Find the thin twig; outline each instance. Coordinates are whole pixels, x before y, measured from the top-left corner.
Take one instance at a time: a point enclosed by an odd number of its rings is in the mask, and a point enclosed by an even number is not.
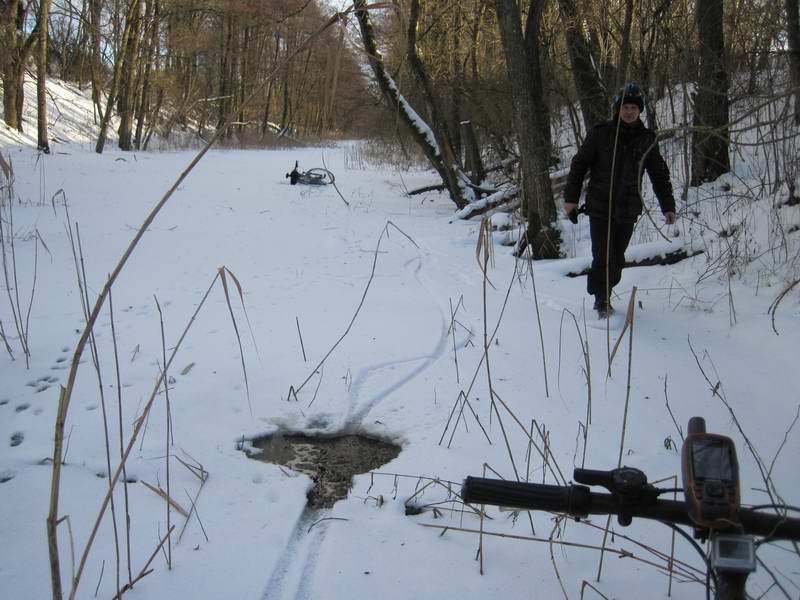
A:
[[[120,599],[125,592],[133,588],[136,583],[152,572],[152,569],[148,570],[149,566],[165,542],[171,535],[172,531],[174,530],[174,526],[172,526],[161,540],[140,572],[133,581],[122,587],[114,597],[114,600]]]
[[[296,316],[296,324],[302,352],[303,356],[304,362],[307,362],[307,359],[304,347],[303,340],[300,328],[299,319],[300,318]]]
[[[380,234],[374,253],[372,268],[368,281],[365,287],[360,301],[348,325],[343,333],[299,386],[291,388],[296,396],[303,388],[327,359],[344,339],[350,331],[366,300],[367,294],[374,279],[379,251],[383,238],[388,235],[390,225],[408,239],[415,247],[420,249],[416,242],[390,221],[387,222]]]
[[[124,450],[123,445],[124,434],[123,430],[122,407],[122,390],[119,360],[119,356],[114,316],[112,291],[109,288],[109,315],[111,327],[115,367],[118,407],[118,419],[119,447],[120,459],[122,459]],[[126,534],[126,551],[128,578],[129,583],[133,581],[132,570],[131,545],[130,532],[131,526],[127,474],[126,465],[123,464],[123,469],[122,473],[124,494]]]

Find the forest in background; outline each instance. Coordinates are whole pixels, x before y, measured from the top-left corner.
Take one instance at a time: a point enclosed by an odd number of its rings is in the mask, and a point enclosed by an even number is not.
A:
[[[442,186],[460,210],[483,198],[519,202],[535,257],[558,256],[559,240],[553,228],[557,211],[551,174],[561,150],[553,140],[552,128],[567,126],[578,143],[590,127],[608,118],[612,96],[624,82],[637,81],[651,105],[665,98],[672,111],[667,123],[659,123],[655,110],[647,110],[644,119],[664,137],[684,135],[691,149],[691,186],[699,185],[729,171],[736,105],[745,101],[757,111],[768,105],[770,118],[781,125],[781,136],[800,122],[800,30],[797,0],[725,2],[721,0],[527,0],[402,0],[332,4],[318,0],[82,0],[3,0],[0,4],[4,118],[8,127],[22,129],[22,79],[27,69],[38,78],[38,147],[49,152],[45,105],[47,77],[55,76],[91,89],[100,131],[95,150],[103,152],[112,115],[118,119],[117,139],[120,150],[146,149],[154,134],[168,142],[178,130],[237,147],[276,143],[278,139],[315,140],[355,137],[386,140],[403,151],[413,144],[442,178]],[[485,183],[485,160],[514,163],[512,192]],[[793,197],[795,178],[783,169]]]

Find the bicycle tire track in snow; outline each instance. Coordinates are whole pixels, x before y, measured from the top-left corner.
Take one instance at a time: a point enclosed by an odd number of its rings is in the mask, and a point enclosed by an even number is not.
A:
[[[423,273],[423,255],[418,255],[405,263],[406,268],[415,263],[412,274],[420,287],[424,290],[428,297],[436,307],[439,319],[439,331],[434,346],[430,352],[414,356],[372,364],[361,369],[353,380],[351,388],[351,398],[345,422],[345,428],[349,430],[357,429],[367,414],[384,400],[395,392],[414,380],[446,354],[449,340],[448,324],[441,298],[430,289],[434,286]],[[360,392],[366,382],[375,374],[384,369],[419,361],[421,363],[410,372],[401,377],[379,391],[363,402],[359,403]]]
[[[277,561],[260,600],[314,600],[311,594],[315,571],[318,562],[320,549],[325,537],[327,522],[319,523],[309,530],[322,516],[326,511],[305,507],[283,552]]]

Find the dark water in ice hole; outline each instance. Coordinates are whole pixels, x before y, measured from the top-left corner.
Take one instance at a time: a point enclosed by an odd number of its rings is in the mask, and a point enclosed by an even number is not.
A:
[[[332,506],[336,501],[346,497],[351,486],[353,476],[379,468],[399,455],[401,448],[394,444],[359,435],[345,435],[334,437],[312,437],[301,434],[276,434],[252,440],[252,446],[262,452],[249,452],[248,457],[265,462],[281,465],[309,476],[317,483],[308,494],[308,506],[312,508],[324,508]]]

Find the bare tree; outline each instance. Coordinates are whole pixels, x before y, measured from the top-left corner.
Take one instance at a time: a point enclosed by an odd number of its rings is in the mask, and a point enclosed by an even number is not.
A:
[[[48,63],[48,23],[51,0],[40,0],[38,19],[40,25],[38,34],[37,47],[37,148],[46,153],[50,153],[48,134],[47,105],[46,98],[47,67]]]
[[[525,245],[530,244],[535,258],[559,257],[560,236],[555,226],[556,214],[549,174],[550,145],[542,130],[550,126],[544,106],[538,51],[539,19],[545,0],[530,0],[528,19],[534,21],[528,28],[528,35],[534,38],[527,41],[523,36],[520,12],[514,0],[494,0],[513,100],[513,114],[520,154],[521,183],[528,227],[524,242],[518,248],[518,252],[524,250]]]
[[[577,91],[584,123],[587,130],[606,119],[607,113],[606,107],[608,103],[607,96],[603,88],[601,77],[597,71],[597,59],[593,52],[589,41],[584,34],[583,19],[579,16],[574,0],[557,0],[564,26],[564,33],[571,64],[575,87]]]
[[[724,60],[725,52],[725,41],[723,25],[723,0],[697,0],[695,13],[698,29],[700,67],[697,86],[697,92],[694,98],[694,130],[692,142],[692,162],[691,185],[696,186],[708,181],[712,181],[730,170],[729,145],[729,77]]]
[[[464,181],[459,177],[454,176],[452,164],[448,161],[437,140],[444,138],[446,134],[440,130],[437,134],[419,115],[400,92],[395,82],[386,70],[382,56],[378,48],[375,33],[368,12],[366,0],[356,0],[354,4],[356,8],[355,14],[359,23],[362,39],[372,71],[384,97],[401,120],[408,128],[414,139],[425,155],[429,162],[438,173],[447,187],[451,198],[460,209],[468,204],[464,196]],[[413,46],[413,39],[409,41],[409,46]]]
[[[1,0],[0,5],[0,60],[2,64],[4,120],[9,127],[22,131],[23,127],[22,116],[24,96],[23,82],[25,65],[31,53],[38,36],[40,26],[38,20],[32,31],[26,35],[28,10],[28,3],[20,0]]]
[[[787,25],[787,38],[789,55],[790,77],[791,84],[794,89],[794,119],[796,124],[800,125],[800,3],[796,0],[785,0],[785,5]]]

